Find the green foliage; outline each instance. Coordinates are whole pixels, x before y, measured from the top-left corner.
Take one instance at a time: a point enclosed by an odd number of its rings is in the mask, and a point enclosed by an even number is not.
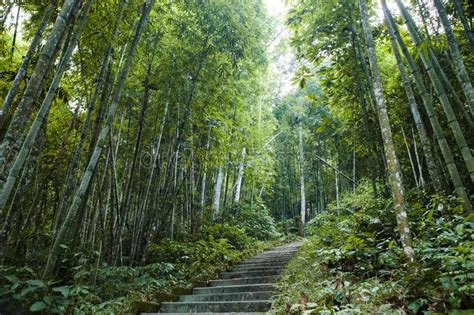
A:
[[[32,312],[46,311],[52,313],[63,313],[81,299],[82,299],[90,292],[88,287],[84,285],[61,285],[57,282],[53,281],[42,281],[39,277],[31,268],[25,267],[20,268],[0,266],[0,305],[14,303],[19,306]]]
[[[306,241],[300,254],[292,262],[281,283],[278,295],[276,299],[277,313],[292,306],[295,313],[304,309],[314,313],[344,311],[354,313],[378,313],[402,311],[415,313],[428,310],[445,312],[452,310],[473,308],[474,250],[473,244],[474,224],[463,216],[462,209],[457,199],[440,195],[427,196],[421,191],[410,192],[408,196],[411,227],[414,234],[414,247],[416,254],[416,265],[410,267],[406,265],[401,248],[390,201],[386,199],[374,200],[367,183],[365,187],[359,187],[354,194],[347,194],[340,200],[339,207],[331,205],[328,212],[316,216],[309,224],[308,230],[312,236]],[[297,304],[302,294],[309,296],[308,303]],[[413,273],[409,272],[410,268],[417,270]]]
[[[290,235],[295,234],[295,236],[298,232],[299,226],[299,218],[296,217],[292,219],[282,220],[277,223],[277,229],[281,234],[286,235]]]
[[[206,233],[209,238],[216,239],[222,238],[228,240],[229,244],[238,250],[242,250],[248,248],[252,243],[253,239],[246,234],[246,230],[238,226],[228,224],[224,224],[224,227],[220,224],[215,224],[207,229]]]
[[[91,269],[87,268],[87,264],[72,268],[71,284],[61,283],[57,281],[43,281],[31,268],[0,267],[0,304],[12,304],[16,310],[20,305],[32,312],[40,312],[63,313],[70,312],[93,313],[101,312],[108,313],[124,312],[130,309],[134,300],[143,300],[152,301],[157,299],[157,295],[166,293],[175,287],[187,287],[197,281],[204,281],[217,277],[218,273],[227,269],[238,261],[274,244],[260,242],[246,235],[243,228],[226,225],[222,239],[217,237],[220,233],[220,225],[216,225],[208,229],[206,239],[180,241],[164,240],[158,244],[154,243],[149,244],[147,249],[148,265],[133,267],[127,266],[111,267],[104,264],[98,268]]]
[[[250,204],[245,204],[237,205],[231,212],[229,219],[232,224],[242,229],[250,237],[260,240],[269,240],[277,238],[279,236],[274,219],[265,205],[261,202],[255,202],[252,207]]]

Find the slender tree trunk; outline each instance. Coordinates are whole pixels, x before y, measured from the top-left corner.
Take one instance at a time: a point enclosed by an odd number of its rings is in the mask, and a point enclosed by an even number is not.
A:
[[[453,0],[453,1],[457,15],[462,24],[467,37],[469,42],[471,46],[471,49],[474,48],[474,33],[472,29],[469,25],[465,15],[464,10],[462,6],[461,0]]]
[[[54,77],[48,92],[32,125],[13,165],[10,169],[7,179],[0,193],[0,209],[3,209],[7,203],[18,177],[18,176],[31,148],[34,144],[37,135],[41,127],[49,112],[51,105],[56,94],[57,89],[64,73],[70,57],[76,46],[77,41],[87,20],[87,17],[93,0],[89,0],[84,7],[77,29],[68,47],[55,76]]]
[[[63,192],[60,205],[57,211],[58,213],[58,218],[62,218],[66,207],[70,200],[77,185],[77,174],[81,160],[81,156],[87,136],[92,128],[92,118],[95,106],[100,93],[102,93],[100,101],[100,105],[96,120],[96,127],[92,133],[92,138],[90,142],[91,146],[95,145],[97,134],[102,121],[102,114],[104,105],[108,96],[108,89],[110,84],[112,61],[112,43],[114,42],[117,32],[117,23],[115,23],[112,33],[110,41],[106,49],[98,76],[96,85],[87,109],[86,117],[82,126],[80,137],[72,158],[67,177],[65,188]],[[125,1],[121,0],[121,1],[117,8],[118,12],[117,17],[118,21],[122,17]],[[56,231],[56,226],[54,226],[52,230]]]
[[[9,110],[18,91],[21,82],[26,75],[29,65],[33,56],[39,45],[44,31],[50,18],[55,6],[56,0],[51,0],[49,4],[46,8],[44,14],[37,30],[34,36],[27,52],[10,88],[0,110],[0,125],[4,123],[6,115],[8,115]]]
[[[412,128],[413,146],[417,163],[418,169],[420,176],[420,180],[423,186],[425,183],[425,181],[423,175],[423,170],[422,166],[418,152],[416,139],[415,134],[413,128]]]
[[[472,182],[474,183],[474,160],[465,138],[450,103],[445,91],[433,66],[433,62],[425,54],[421,53],[420,56],[423,63],[433,85],[438,95],[438,97],[445,113],[449,125],[452,131],[464,161]],[[416,46],[419,47],[423,44],[422,39],[418,33],[417,28],[412,19],[410,14],[400,0],[396,0],[398,6],[402,14],[405,23],[406,23],[409,32]],[[432,52],[429,57],[433,57]]]
[[[16,41],[18,29],[20,13],[21,9],[20,1],[19,3],[18,1],[17,6],[18,6],[17,11],[15,22],[15,25],[13,35],[11,51],[10,61],[13,61],[14,53],[16,45]]]
[[[439,192],[442,190],[442,185],[441,178],[436,165],[431,148],[431,145],[419,111],[417,102],[411,85],[408,79],[403,62],[401,57],[393,30],[386,16],[385,20],[389,33],[393,52],[396,59],[400,74],[401,79],[405,90],[411,112],[422,144],[423,151],[426,161],[430,178],[434,185],[435,190]]]
[[[300,175],[300,213],[299,228],[299,232],[300,236],[304,237],[304,230],[306,215],[306,209],[305,188],[304,165],[304,149],[303,130],[301,126],[299,126],[299,153]]]
[[[419,180],[418,177],[415,166],[414,161],[412,157],[411,150],[408,142],[403,127],[402,128],[402,134],[407,151],[408,156],[413,174],[414,179],[416,187],[418,187],[422,185]],[[422,175],[420,172],[420,180],[422,176]]]
[[[421,74],[417,67],[415,62],[409,52],[399,32],[396,24],[384,0],[382,4],[385,16],[388,22],[386,25],[392,29],[395,36],[409,67],[417,88],[420,94],[428,117],[432,127],[433,132],[440,148],[446,167],[447,168],[457,196],[462,200],[464,208],[469,212],[472,208],[471,203],[461,179],[460,175],[454,160],[453,155],[449,146],[443,130],[440,124],[435,110],[432,103],[432,96],[428,93]]]
[[[448,44],[458,77],[460,78],[462,87],[468,104],[472,114],[474,115],[474,90],[470,81],[469,74],[466,69],[461,55],[457,41],[450,23],[446,12],[443,3],[439,0],[433,0],[436,8],[438,12],[447,38]]]
[[[32,107],[45,78],[50,64],[54,63],[64,33],[67,28],[67,24],[74,12],[79,0],[66,0],[54,24],[49,37],[42,49],[37,63],[29,80],[21,100],[13,116],[2,143],[0,146],[0,174],[8,174],[13,160],[20,147],[24,137],[32,111]],[[5,178],[0,177],[0,188],[2,188]]]
[[[414,262],[414,251],[412,245],[412,240],[409,225],[407,218],[407,210],[405,200],[405,196],[400,167],[398,158],[396,154],[393,142],[391,128],[387,110],[387,106],[382,85],[382,80],[378,65],[375,49],[375,44],[369,22],[367,6],[365,0],[359,0],[362,24],[368,47],[368,53],[370,66],[373,78],[374,93],[376,97],[377,110],[379,119],[380,127],[384,143],[384,149],[387,161],[389,176],[389,183],[392,192],[397,221],[404,253],[408,262],[410,263]]]
[[[353,151],[352,158],[352,177],[354,181],[352,184],[352,191],[355,192],[356,186],[356,153],[357,152]]]
[[[1,13],[2,13],[0,21],[0,31],[3,31],[5,27],[5,24],[12,8],[13,8],[13,1],[9,2],[11,3],[5,4],[4,9]]]
[[[361,109],[364,126],[364,133],[367,140],[366,142],[369,168],[372,186],[374,197],[376,200],[378,197],[377,187],[376,180],[377,182],[376,174],[375,165],[373,157],[373,152],[371,146],[368,115],[366,98],[364,94],[361,77],[357,68],[359,64],[360,65],[357,57],[356,46],[356,39],[354,25],[352,24],[351,38],[352,40],[352,50],[354,65],[354,71],[356,78],[358,95],[361,103]],[[352,14],[351,16],[351,22],[352,20]]]
[[[148,68],[145,80],[144,88],[143,101],[139,122],[138,130],[136,138],[133,152],[133,156],[131,164],[127,178],[120,208],[120,215],[122,219],[119,226],[118,233],[118,239],[122,241],[122,234],[125,227],[126,222],[129,215],[131,206],[130,203],[132,185],[134,181],[138,158],[140,152],[141,146],[142,137],[144,126],[146,122],[145,117],[149,102],[150,94],[150,89],[148,85],[149,77],[151,69],[151,63]],[[131,258],[132,260],[134,252],[132,252]],[[133,240],[132,242],[132,248],[133,246]]]
[[[71,227],[77,212],[85,196],[86,191],[92,178],[102,151],[105,145],[106,138],[109,133],[110,128],[122,95],[125,84],[125,80],[128,74],[135,51],[147,19],[155,0],[151,0],[144,9],[136,30],[136,32],[130,47],[125,64],[124,64],[113,100],[107,116],[106,124],[102,129],[92,156],[82,178],[81,183],[76,193],[70,208],[54,242],[50,250],[45,268],[43,274],[43,278],[49,278],[55,267],[60,245],[64,242],[67,232]]]
[[[241,189],[244,173],[244,168],[245,164],[244,163],[246,155],[246,149],[244,146],[242,149],[242,153],[241,162],[239,163],[238,178],[237,176],[236,186],[235,197],[234,201],[237,203],[241,202],[240,201]]]
[[[224,176],[223,167],[219,165],[218,172],[216,183],[214,189],[214,194],[212,206],[212,215],[213,221],[219,212],[220,208],[220,203],[222,187]]]

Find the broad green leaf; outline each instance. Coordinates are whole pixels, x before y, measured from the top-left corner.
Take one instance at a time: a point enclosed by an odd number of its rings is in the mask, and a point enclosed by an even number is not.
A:
[[[56,287],[51,290],[55,292],[60,292],[63,296],[67,298],[70,294],[70,288],[67,286],[62,286],[60,287]]]
[[[42,301],[38,301],[31,305],[29,310],[32,312],[37,312],[41,311],[45,309],[47,305],[43,302]]]

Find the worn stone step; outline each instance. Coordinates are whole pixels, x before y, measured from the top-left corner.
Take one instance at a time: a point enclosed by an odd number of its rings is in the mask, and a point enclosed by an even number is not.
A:
[[[257,284],[262,283],[260,284],[271,283],[275,283],[278,277],[274,275],[272,276],[251,277],[239,278],[229,279],[225,279],[213,280],[209,282],[210,286],[214,287],[219,286],[242,285],[247,284]]]
[[[290,259],[295,255],[287,255],[289,256],[284,255],[281,255],[277,256],[268,256],[254,257],[250,257],[244,260],[245,261],[252,261],[269,260],[286,260]]]
[[[287,260],[292,258],[294,256],[292,255],[288,256],[279,256],[269,257],[265,256],[259,257],[251,257],[244,260],[245,261],[249,261],[249,260],[253,261],[268,260]]]
[[[226,272],[249,272],[268,271],[283,272],[283,271],[285,268],[285,266],[273,266],[271,267],[267,266],[263,266],[256,265],[258,266],[238,266],[231,270]]]
[[[209,294],[230,293],[238,293],[236,292],[243,293],[248,292],[271,291],[275,291],[276,283],[268,283],[266,284],[258,284],[236,285],[231,286],[209,287],[202,287],[194,288],[193,291],[194,294]]]
[[[275,269],[271,270],[265,269],[261,269],[263,270],[249,270],[239,271],[237,270],[229,272],[222,272],[221,274],[221,278],[224,279],[229,279],[257,277],[273,276],[277,276],[281,274],[283,269]]]
[[[262,256],[268,256],[275,255],[273,256],[282,255],[290,255],[295,253],[297,251],[288,250],[284,250],[286,251],[280,251],[266,252],[262,252],[258,254],[254,255],[255,257]]]
[[[243,261],[252,260],[269,260],[273,259],[282,260],[290,259],[295,255],[277,255],[273,256],[261,256],[257,257],[253,256],[246,259]]]
[[[259,292],[253,292],[235,293],[213,294],[207,294],[185,295],[180,297],[178,302],[196,302],[211,301],[209,302],[216,301],[242,301],[265,300],[269,300],[274,292],[270,291],[261,291]]]
[[[291,255],[295,253],[292,251],[276,251],[274,252],[264,252],[254,255],[254,257],[266,256],[270,256],[287,255]]]
[[[218,302],[182,302],[162,303],[161,307],[161,311],[170,313],[183,312],[193,313],[198,312],[264,312],[269,310],[271,306],[271,300],[256,300],[258,301]]]
[[[285,252],[283,253],[267,253],[259,254],[251,257],[257,258],[264,257],[290,257],[294,255],[294,253],[291,253]]]
[[[267,270],[272,271],[280,271],[284,270],[286,265],[265,266],[257,265],[247,265],[241,266],[239,265],[235,267],[230,271],[242,272],[247,271],[251,272],[254,271],[263,271]]]
[[[237,266],[248,266],[250,265],[267,266],[271,265],[276,266],[285,266],[288,262],[290,260],[280,260],[275,259],[273,260],[265,260],[257,261],[247,260],[242,262]]]

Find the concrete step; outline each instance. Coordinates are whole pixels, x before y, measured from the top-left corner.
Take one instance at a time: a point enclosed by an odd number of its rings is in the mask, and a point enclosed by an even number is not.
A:
[[[271,291],[275,291],[276,283],[268,283],[264,284],[258,284],[236,285],[230,286],[208,287],[193,288],[193,294],[210,294],[231,293],[238,293],[236,292],[243,293],[250,292]]]
[[[250,277],[227,279],[214,280],[210,281],[209,282],[210,286],[212,287],[227,286],[236,285],[253,284],[257,284],[262,283],[260,284],[271,283],[275,283],[278,277],[274,275],[272,276]]]
[[[253,261],[266,260],[286,260],[290,259],[295,255],[279,255],[277,256],[270,256],[250,257],[244,260],[244,261],[255,260]]]
[[[284,269],[285,266],[283,265],[279,266],[281,265],[273,266],[274,267],[256,265],[254,266],[237,266],[230,271],[228,272],[252,272],[265,271],[269,271],[282,272],[285,268]]]
[[[281,252],[265,252],[252,256],[255,257],[273,256],[291,255],[295,254],[294,253],[293,251],[283,251]]]
[[[293,256],[294,255],[290,255],[288,256],[284,256],[266,257],[265,256],[259,257],[251,257],[244,260],[243,262],[252,261],[282,261],[282,260],[286,261],[292,258]]]
[[[250,277],[248,278],[257,277],[276,276],[280,275],[283,269],[278,269],[268,270],[262,269],[264,270],[248,270],[240,271],[222,272],[221,274],[221,278],[224,279],[230,279],[243,278]]]
[[[278,257],[291,256],[295,254],[292,252],[281,252],[279,253],[262,253],[257,255],[251,256],[254,257]]]
[[[289,255],[293,255],[295,251],[282,251],[278,252],[263,252],[259,254],[252,256],[255,257],[272,256],[280,256],[284,255],[288,256]]]
[[[215,294],[208,294],[186,295],[179,297],[179,302],[192,302],[215,301],[242,301],[265,300],[269,300],[274,292],[271,291],[262,291],[258,292],[233,293]]]
[[[244,262],[236,266],[239,267],[282,267],[287,266],[285,265],[289,262],[285,261],[269,261],[257,262],[253,262],[249,261],[251,262]]]
[[[162,303],[161,307],[161,311],[170,313],[183,312],[191,313],[200,312],[264,312],[269,310],[271,306],[271,300],[256,300],[258,301],[218,302],[182,302],[166,303]]]

